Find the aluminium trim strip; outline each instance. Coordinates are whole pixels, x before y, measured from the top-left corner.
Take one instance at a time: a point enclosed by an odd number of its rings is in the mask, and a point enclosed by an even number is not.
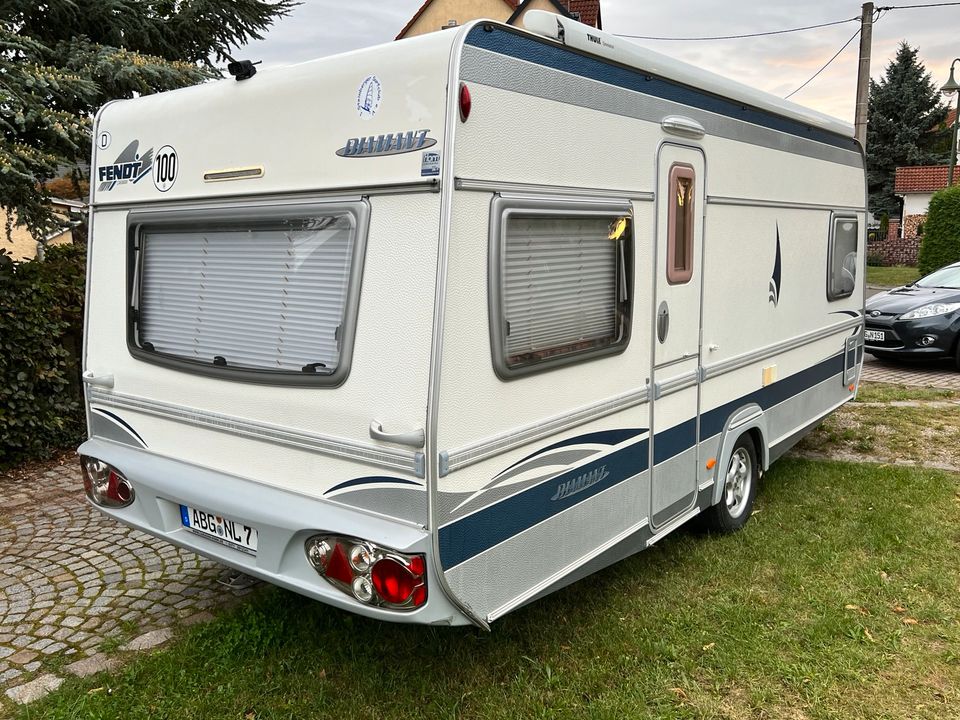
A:
[[[657,399],[664,396],[692,387],[698,384],[699,378],[699,369],[695,369],[686,373],[672,377],[665,381],[661,381],[657,383],[658,389]]]
[[[486,618],[488,622],[492,622],[522,605],[585,564],[640,531],[649,525],[648,519],[644,518],[564,567],[510,601],[502,605],[489,613]]]
[[[312,189],[299,191],[221,194],[212,194],[197,198],[174,198],[157,200],[116,202],[98,202],[90,205],[91,208],[110,209],[147,209],[159,211],[171,208],[192,208],[212,203],[244,202],[244,207],[253,202],[276,204],[286,201],[295,202],[309,202],[308,198],[313,198],[312,202],[334,200],[350,200],[370,196],[429,192],[438,193],[441,186],[433,179],[416,182],[324,189]]]
[[[278,444],[304,449],[340,458],[360,461],[385,468],[405,471],[420,478],[424,477],[422,453],[389,449],[345,439],[290,430],[276,426],[237,418],[226,415],[184,407],[115,392],[107,392],[92,386],[89,390],[90,402],[117,408],[131,410],[196,426],[259,440],[269,440]]]
[[[647,387],[639,389],[595,403],[565,414],[465,446],[448,452],[448,472],[452,472],[488,458],[492,456],[568,429],[641,404],[648,399],[649,391]]]
[[[635,191],[586,188],[492,181],[466,178],[456,178],[454,187],[458,190],[516,194],[524,196],[570,196],[594,200],[627,200],[651,202],[655,199],[655,193],[646,191]]]
[[[858,326],[862,325],[864,317],[857,317],[840,323],[803,334],[790,340],[736,356],[703,368],[703,376],[704,380],[715,377],[776,355],[802,346]]]
[[[748,207],[758,207],[780,209],[797,209],[831,211],[848,211],[862,213],[866,211],[864,207],[810,203],[743,198],[723,196],[710,195],[706,196],[706,204]]]

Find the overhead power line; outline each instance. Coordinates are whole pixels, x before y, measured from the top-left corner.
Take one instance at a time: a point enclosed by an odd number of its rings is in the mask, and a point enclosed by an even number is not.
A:
[[[619,37],[634,39],[658,41],[709,41],[741,39],[778,35],[817,29],[839,25],[861,20],[858,16],[844,19],[817,24],[771,31],[730,35],[704,36],[653,36],[612,33]],[[892,10],[929,8],[955,6],[960,6],[960,2],[944,2],[897,6],[886,6],[877,8],[878,18],[882,12]]]
[[[771,31],[743,34],[719,36],[687,37],[653,36],[634,35],[613,33],[619,37],[647,40],[670,41],[704,41],[740,39],[785,34],[844,24],[853,21],[859,21],[858,17],[845,19],[807,26]]]
[[[825,70],[850,44],[860,33],[860,27],[855,32],[840,48],[829,60],[806,81],[796,89],[784,97],[784,99],[788,99],[804,88]]]

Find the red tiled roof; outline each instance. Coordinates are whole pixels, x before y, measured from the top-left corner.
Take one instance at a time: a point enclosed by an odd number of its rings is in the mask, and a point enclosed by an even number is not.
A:
[[[395,38],[395,40],[402,39],[413,25],[425,11],[434,0],[426,0]],[[515,11],[519,0],[503,0],[509,7],[511,11]]]
[[[561,0],[567,7],[571,13],[579,13],[580,22],[597,28],[602,29],[600,22],[600,0]]]
[[[941,166],[912,166],[896,168],[894,192],[899,194],[910,193],[924,193],[937,191],[947,187],[948,165]],[[954,185],[960,184],[960,173],[955,172]]]
[[[953,108],[949,109],[944,123],[947,128],[951,128],[956,119],[957,109]]]

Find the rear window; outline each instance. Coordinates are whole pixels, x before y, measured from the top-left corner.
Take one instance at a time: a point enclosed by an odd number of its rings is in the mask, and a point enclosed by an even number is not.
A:
[[[300,206],[251,210],[133,216],[131,221],[130,350],[140,358],[181,369],[243,380],[284,384],[339,384],[348,374],[368,212],[364,203]]]

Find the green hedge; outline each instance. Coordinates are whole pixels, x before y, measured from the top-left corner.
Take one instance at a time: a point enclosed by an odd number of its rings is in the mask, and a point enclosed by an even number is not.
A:
[[[45,259],[12,264],[7,257],[0,257],[0,467],[6,467],[25,460],[45,457],[59,449],[74,446],[83,438],[84,422],[79,358],[81,352],[85,265],[85,245],[74,244],[48,248]]]
[[[943,266],[960,260],[960,186],[954,186],[935,193],[930,201],[927,218],[923,226],[923,235],[918,257],[918,264],[921,275],[925,275]]]

